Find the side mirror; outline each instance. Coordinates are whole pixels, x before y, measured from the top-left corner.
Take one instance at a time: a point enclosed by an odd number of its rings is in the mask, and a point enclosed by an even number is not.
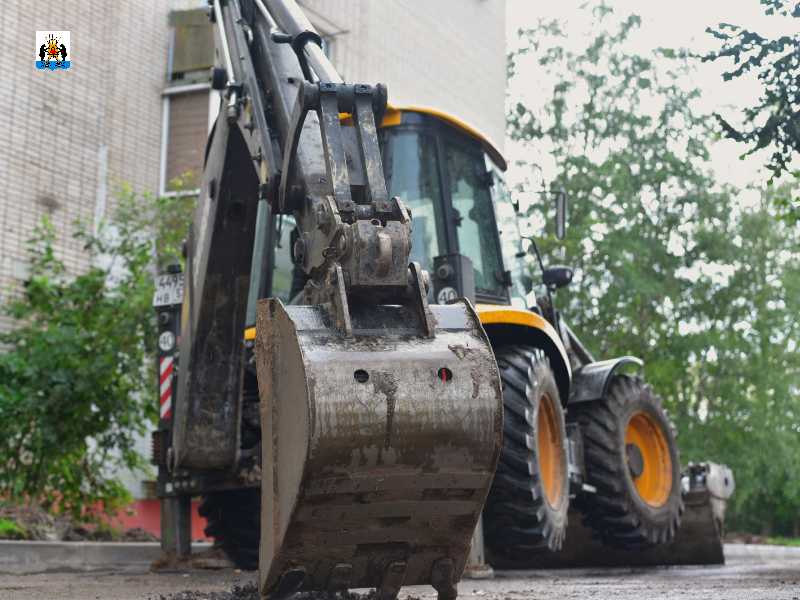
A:
[[[564,239],[566,234],[567,220],[567,195],[565,191],[560,190],[556,192],[556,235],[558,239]]]
[[[552,290],[558,289],[567,285],[573,280],[573,272],[569,267],[563,266],[553,266],[545,269],[543,274],[544,276],[544,283]]]

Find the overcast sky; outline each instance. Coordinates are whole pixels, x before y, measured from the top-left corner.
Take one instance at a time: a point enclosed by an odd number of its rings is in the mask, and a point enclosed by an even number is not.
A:
[[[725,22],[753,29],[764,35],[796,34],[798,19],[765,16],[763,7],[758,0],[671,0],[667,1],[639,0],[607,0],[607,5],[613,7],[621,20],[632,14],[638,14],[642,19],[642,28],[631,40],[631,49],[645,55],[657,47],[686,47],[698,53],[719,48],[719,41],[705,31],[707,27]],[[513,47],[518,29],[534,27],[540,18],[561,20],[569,23],[570,43],[574,40],[576,52],[584,47],[585,39],[581,41],[591,21],[591,13],[580,8],[588,0],[561,0],[557,2],[544,2],[540,0],[507,0],[507,34],[509,45]],[[703,90],[703,102],[699,108],[705,112],[711,112],[725,105],[740,108],[754,103],[759,95],[759,89],[752,79],[725,83],[721,77],[725,64],[713,64],[701,65],[693,78],[695,84]],[[716,143],[712,149],[712,167],[720,179],[741,187],[749,183],[764,180],[763,159],[754,156],[744,161],[737,159],[742,152],[742,146],[730,141]],[[507,143],[506,152],[513,155],[513,146]]]

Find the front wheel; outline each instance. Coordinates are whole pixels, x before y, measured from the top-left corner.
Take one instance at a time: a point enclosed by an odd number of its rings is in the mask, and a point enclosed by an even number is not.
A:
[[[528,346],[507,346],[496,349],[495,355],[501,376],[504,406],[504,428],[503,443],[497,469],[484,511],[484,528],[486,544],[494,554],[517,560],[533,554],[554,552],[561,548],[566,532],[569,491],[566,430],[561,401],[553,370],[544,352]]]
[[[681,480],[680,454],[670,422],[661,405],[661,397],[653,394],[652,387],[629,375],[618,375],[613,378],[605,399],[576,406],[573,413],[582,430],[587,483],[595,487],[597,493],[584,495],[580,503],[584,513],[583,523],[593,530],[594,535],[610,546],[630,549],[651,547],[669,541],[676,534],[684,507]]]

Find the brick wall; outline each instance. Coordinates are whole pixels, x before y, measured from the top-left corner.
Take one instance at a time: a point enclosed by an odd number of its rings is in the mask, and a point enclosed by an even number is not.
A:
[[[169,1],[155,0],[113,3],[100,0],[74,0],[50,5],[43,11],[26,2],[4,2],[0,24],[0,94],[5,105],[0,112],[0,306],[8,303],[7,285],[12,285],[12,293],[19,293],[25,277],[27,259],[25,243],[37,223],[47,214],[53,221],[58,233],[57,251],[72,272],[85,269],[89,260],[80,243],[72,238],[74,220],[102,215],[113,201],[113,185],[106,177],[128,182],[138,191],[157,189],[161,114],[161,98],[167,62]],[[35,66],[35,31],[50,28],[71,31],[70,68],[62,71],[38,70]],[[0,330],[6,330],[12,325],[6,316],[0,314]]]

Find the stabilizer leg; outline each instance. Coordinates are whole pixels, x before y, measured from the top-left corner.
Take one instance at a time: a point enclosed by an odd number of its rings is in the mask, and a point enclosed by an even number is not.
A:
[[[169,497],[161,499],[161,545],[163,552],[169,556],[178,557],[183,557],[191,555],[191,496],[182,495],[175,497]]]

